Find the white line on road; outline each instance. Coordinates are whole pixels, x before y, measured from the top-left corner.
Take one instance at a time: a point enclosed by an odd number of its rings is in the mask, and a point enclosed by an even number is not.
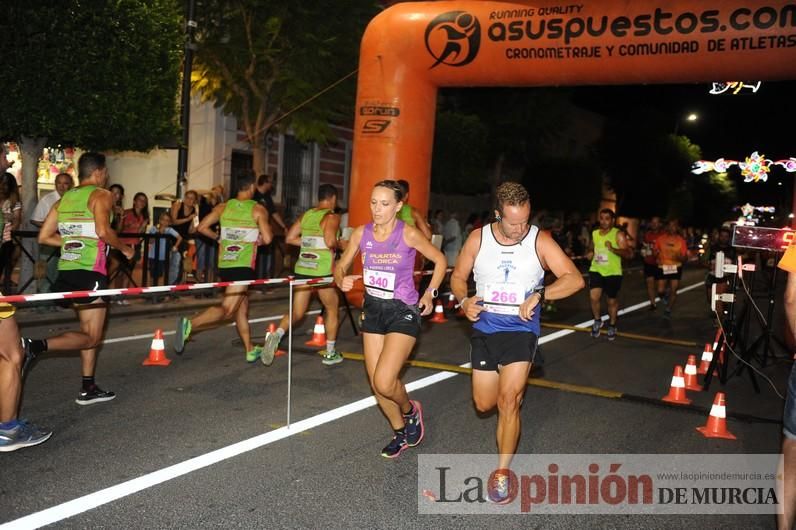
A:
[[[195,471],[334,421],[376,405],[375,399],[371,396],[291,424],[290,427],[283,427],[210,452],[125,482],[95,492],[0,525],[0,530],[38,528],[60,521]],[[441,372],[406,384],[406,391],[414,391],[460,375],[452,372]],[[539,344],[550,342],[576,332],[572,330],[561,330],[540,338]],[[625,314],[649,306],[647,301],[623,309],[618,313]],[[111,339],[107,343],[142,338],[150,336],[133,336]],[[705,284],[701,282],[678,290],[678,293],[686,292]],[[264,317],[249,322],[273,320],[279,317]],[[590,325],[594,320],[589,320],[575,325],[579,327]],[[464,363],[461,367],[469,367],[469,363]]]

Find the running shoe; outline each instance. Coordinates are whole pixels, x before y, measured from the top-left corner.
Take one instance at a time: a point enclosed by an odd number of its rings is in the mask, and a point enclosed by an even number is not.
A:
[[[610,323],[607,327],[607,338],[610,342],[611,341],[615,340],[617,332],[617,329],[615,325],[610,325]]]
[[[183,353],[186,344],[189,338],[192,329],[191,322],[188,318],[182,317],[178,319],[177,324],[176,335],[174,347],[175,352],[179,355]]]
[[[488,485],[487,492],[489,500],[496,504],[506,504],[512,501],[514,497],[511,494],[511,485],[509,475],[504,473],[494,473]]]
[[[21,375],[24,376],[31,362],[35,359],[36,355],[32,352],[32,340],[28,338],[20,337],[21,345],[23,350],[24,356],[23,362],[21,370]]]
[[[253,350],[246,352],[246,362],[252,363],[256,361],[261,355],[263,350],[262,346],[254,346]]]
[[[667,307],[664,311],[663,313],[663,317],[668,320],[671,319],[672,312],[670,308]]]
[[[383,457],[392,459],[397,457],[408,448],[406,437],[405,433],[396,433],[391,441],[387,446],[383,448],[381,454]]]
[[[35,426],[21,419],[14,428],[8,429],[0,429],[0,452],[9,452],[43,443],[51,437],[52,432]]]
[[[264,365],[269,366],[273,363],[274,357],[279,345],[280,339],[276,332],[268,334],[263,345],[260,359]]]
[[[404,415],[405,424],[406,442],[409,447],[415,447],[421,442],[424,436],[424,425],[421,405],[418,401],[410,400],[410,403],[413,405],[414,413],[409,415]]]
[[[331,352],[325,351],[323,355],[322,363],[327,366],[341,363],[344,359],[341,353],[336,351]]]
[[[601,320],[597,320],[593,322],[591,332],[591,336],[594,338],[598,338],[600,335],[600,328],[602,327],[603,323]]]
[[[104,391],[95,385],[90,390],[81,390],[77,399],[75,400],[78,405],[88,405],[113,400],[116,396],[114,392],[108,391]]]

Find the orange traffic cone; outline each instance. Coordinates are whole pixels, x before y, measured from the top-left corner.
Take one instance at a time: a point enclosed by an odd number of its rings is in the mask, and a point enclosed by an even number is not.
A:
[[[311,340],[305,342],[305,346],[322,347],[326,347],[326,335],[325,328],[322,316],[318,316],[315,323],[313,333]]]
[[[685,384],[683,370],[682,366],[676,365],[674,368],[674,373],[671,381],[670,390],[668,394],[662,398],[663,401],[676,404],[682,404],[686,405],[691,403],[691,400],[686,397]]]
[[[710,364],[713,359],[713,349],[709,343],[706,343],[701,359],[700,364],[698,370],[698,375],[706,375],[708,372]]]
[[[269,324],[269,325],[266,332],[266,338],[271,334],[276,332],[276,326],[273,322]],[[279,349],[275,352],[275,357],[286,355],[286,351]]]
[[[152,342],[148,358],[143,361],[142,365],[147,366],[168,366],[172,361],[166,358],[165,351],[162,329],[156,329]]]
[[[734,440],[738,438],[726,429],[726,418],[725,395],[723,392],[718,392],[714,399],[706,425],[702,427],[695,428],[706,437],[711,438],[720,438]]]
[[[684,372],[684,381],[686,390],[697,391],[702,391],[702,386],[698,382],[697,374],[696,357],[695,355],[689,355],[687,361]]]
[[[444,323],[448,321],[445,317],[442,305],[438,300],[435,306],[434,314],[430,321],[436,323]]]

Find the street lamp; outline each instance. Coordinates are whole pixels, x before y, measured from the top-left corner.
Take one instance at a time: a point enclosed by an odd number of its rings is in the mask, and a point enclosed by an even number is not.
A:
[[[694,122],[698,121],[699,115],[692,112],[683,117],[677,119],[674,130],[674,136],[678,135],[680,123],[681,121]]]

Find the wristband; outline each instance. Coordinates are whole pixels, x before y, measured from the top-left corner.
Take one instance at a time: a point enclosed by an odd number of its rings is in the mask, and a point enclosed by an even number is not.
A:
[[[538,288],[533,291],[532,294],[538,294],[540,298],[539,303],[539,304],[543,304],[545,300],[545,287],[543,286],[540,288]]]

